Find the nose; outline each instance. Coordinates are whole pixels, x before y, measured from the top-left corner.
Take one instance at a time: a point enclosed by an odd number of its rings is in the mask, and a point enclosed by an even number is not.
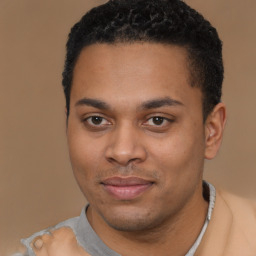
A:
[[[112,133],[105,154],[108,161],[112,163],[117,164],[121,166],[126,166],[132,163],[139,163],[145,161],[146,157],[147,157],[147,153],[140,138],[139,131],[135,130],[137,129],[131,125],[125,124],[115,129]]]

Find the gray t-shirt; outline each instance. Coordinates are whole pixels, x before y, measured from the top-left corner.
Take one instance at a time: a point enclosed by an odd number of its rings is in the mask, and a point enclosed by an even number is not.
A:
[[[19,254],[15,254],[12,256],[35,256],[34,252],[30,246],[31,242],[38,236],[41,236],[50,232],[48,231],[56,229],[63,227],[68,227],[72,229],[76,236],[78,242],[87,252],[93,256],[121,256],[107,246],[98,236],[94,231],[88,221],[86,214],[87,205],[82,211],[80,216],[72,218],[60,223],[55,226],[41,231],[34,234],[30,237],[20,241],[25,245],[27,249],[27,253],[25,255]],[[209,201],[208,213],[203,227],[197,239],[194,244],[189,251],[185,256],[193,256],[196,250],[199,245],[211,218],[212,211],[214,207],[215,199],[215,193],[216,195],[215,189],[211,184],[204,182],[204,195]]]

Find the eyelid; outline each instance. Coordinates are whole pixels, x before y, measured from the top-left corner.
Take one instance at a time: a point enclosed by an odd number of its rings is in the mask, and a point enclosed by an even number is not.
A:
[[[170,122],[170,123],[174,121],[174,120],[169,118],[158,115],[157,116],[153,116],[147,119],[146,122],[147,122],[152,119],[157,117],[161,118],[165,121]],[[162,126],[160,125],[156,125],[155,123],[155,126]]]
[[[83,120],[85,120],[91,117],[100,117],[106,119],[108,119],[104,114],[96,112],[89,112],[87,113],[82,115],[81,118]]]
[[[154,114],[150,114],[143,118],[144,120],[141,124],[142,126],[147,127],[152,127],[153,130],[153,128],[160,129],[167,128],[170,124],[174,122],[176,118],[172,115],[168,113],[152,113]],[[104,114],[100,113],[90,112],[92,113],[87,113],[83,116],[81,117],[81,121],[87,128],[98,129],[104,129],[114,124],[113,120],[111,120],[111,118],[105,116]],[[149,121],[157,117],[161,118],[163,119],[163,123],[158,125],[153,123],[149,125]],[[89,121],[89,120],[94,117],[98,117],[102,118],[103,123],[98,124],[94,124],[94,123]]]
[[[159,112],[161,113],[154,113],[147,115],[145,119],[148,120],[155,117],[160,117],[167,120],[172,121],[174,121],[176,118],[177,117],[173,115],[168,113],[163,113]]]
[[[86,114],[86,115],[82,117],[81,121],[85,124],[85,126],[93,128],[102,128],[108,126],[112,124],[112,122],[110,122],[108,118],[107,119],[104,115],[97,113],[90,113]],[[102,123],[98,125],[88,121],[90,118],[94,118],[92,117],[96,117],[103,118],[101,119],[105,122],[104,123],[103,125]]]
[[[108,120],[100,116],[91,116],[89,117],[88,117],[84,120],[86,121],[90,119],[91,118],[98,117],[102,119],[104,121],[105,119],[105,122],[109,123],[111,122],[106,121]],[[97,124],[91,124],[94,126],[99,126],[104,124],[95,125]]]
[[[146,118],[146,119],[142,124],[143,127],[147,129],[152,130],[154,132],[163,132],[170,128],[172,123],[175,122],[175,118],[169,114],[168,113],[168,117],[166,117],[166,114],[157,113],[157,114],[152,115]],[[164,123],[158,124],[153,123],[153,118],[157,118],[156,117],[162,118]],[[150,123],[150,120],[152,120],[152,123]]]

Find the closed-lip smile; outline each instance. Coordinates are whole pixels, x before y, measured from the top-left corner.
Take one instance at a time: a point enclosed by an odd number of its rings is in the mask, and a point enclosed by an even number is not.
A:
[[[111,178],[104,179],[101,183],[104,187],[104,188],[110,195],[116,199],[121,200],[130,200],[134,199],[139,196],[145,192],[153,185],[153,181],[149,181],[139,177],[109,177]]]

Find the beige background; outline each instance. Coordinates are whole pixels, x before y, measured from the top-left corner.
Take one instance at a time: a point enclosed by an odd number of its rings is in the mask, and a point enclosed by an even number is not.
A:
[[[65,134],[64,98],[61,86],[61,75],[64,59],[65,41],[70,28],[87,9],[105,1],[91,0],[0,0],[0,164],[0,256],[5,256],[17,248],[19,237],[25,237],[36,231],[72,216],[78,215],[85,201],[74,181],[68,157]],[[256,54],[255,48],[256,42],[256,4],[255,0],[187,0],[187,2],[204,14],[217,28],[224,43],[224,59],[226,68],[223,99],[229,110],[228,119],[223,146],[217,158],[207,164],[205,177],[216,185],[221,186],[233,192],[244,196],[256,198],[255,180],[256,176],[255,164],[256,138],[255,134],[256,128],[255,106],[256,88],[255,66]]]

